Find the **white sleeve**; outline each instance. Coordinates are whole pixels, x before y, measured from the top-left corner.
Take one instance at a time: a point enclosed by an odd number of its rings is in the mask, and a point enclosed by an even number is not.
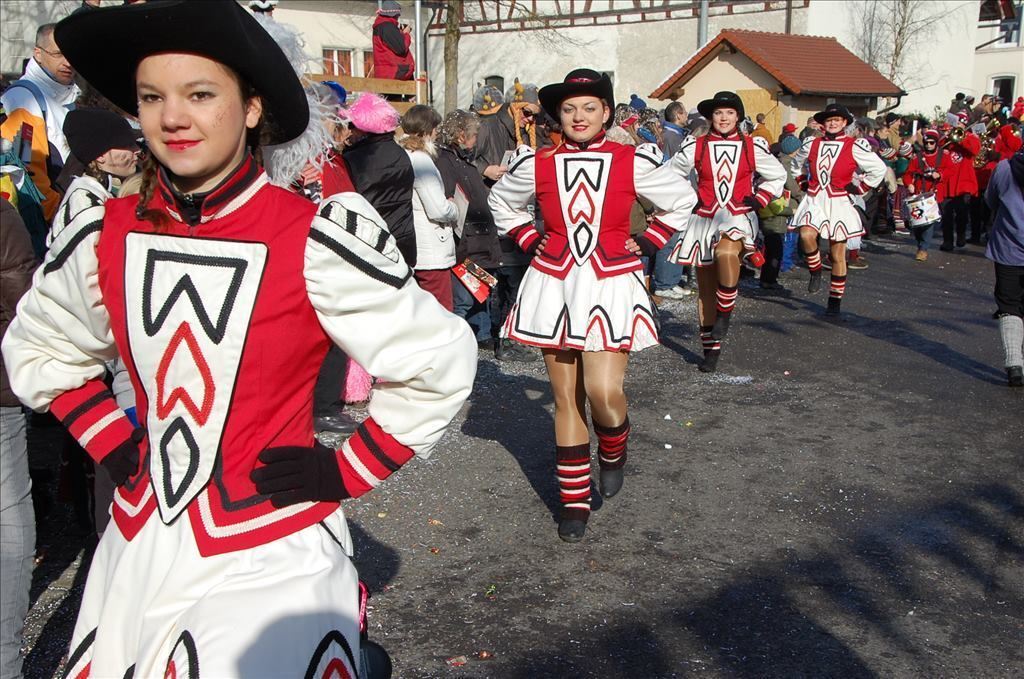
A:
[[[637,147],[634,156],[634,187],[637,195],[650,201],[659,210],[656,220],[674,231],[681,231],[685,229],[691,212],[697,201],[696,193],[689,179],[689,170],[685,165],[685,149],[688,144],[684,140],[684,146],[667,164],[661,165],[661,153],[655,144],[644,144]],[[654,241],[663,246],[659,239]]]
[[[878,154],[874,152],[866,140],[859,138],[854,141],[852,149],[853,156],[855,161],[864,174],[862,180],[863,184],[872,188],[877,187],[885,177],[886,166]]]
[[[307,294],[325,331],[345,353],[379,380],[373,388],[368,408],[370,417],[382,430],[417,455],[426,457],[469,395],[476,371],[477,350],[468,324],[442,308],[432,296],[417,286],[382,218],[361,195],[346,192],[325,199],[314,218],[305,252],[305,274]]]
[[[528,208],[533,203],[536,191],[535,180],[535,152],[528,146],[523,145],[518,148],[510,158],[507,171],[491,189],[488,201],[499,235],[504,236],[517,227],[532,223],[534,219]]]
[[[766,139],[756,136],[753,140],[755,163],[755,169],[761,180],[757,188],[758,197],[763,205],[767,205],[772,200],[782,195],[787,177],[786,168],[771,154]]]
[[[72,184],[57,211],[51,231],[50,248],[43,263],[34,274],[32,287],[20,301],[15,317],[3,338],[2,351],[12,390],[23,403],[38,411],[45,411],[55,398],[103,375],[107,369],[105,364],[118,356],[99,285],[99,266],[96,250],[105,214],[104,201],[110,197],[94,179],[82,178]]]
[[[446,198],[442,179],[436,166],[426,153],[418,151],[410,154],[414,171],[414,190],[422,205],[426,216],[433,222],[445,223],[455,221],[458,216],[458,211],[454,203]]]
[[[800,148],[791,161],[790,170],[794,177],[798,177],[810,173],[810,170],[804,172],[804,167],[809,157],[811,146],[813,144],[815,137],[810,136],[805,139]]]

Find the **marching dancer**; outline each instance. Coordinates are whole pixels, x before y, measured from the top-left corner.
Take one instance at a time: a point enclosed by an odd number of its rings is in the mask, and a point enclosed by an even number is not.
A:
[[[793,227],[799,229],[802,248],[810,271],[808,291],[814,293],[820,289],[822,265],[818,242],[819,237],[828,240],[832,267],[827,315],[838,318],[845,290],[847,274],[846,243],[848,239],[862,235],[864,231],[860,217],[849,196],[863,193],[879,185],[885,176],[885,164],[864,138],[853,139],[845,134],[846,128],[854,122],[854,117],[845,107],[837,104],[828,104],[825,109],[814,115],[814,120],[823,126],[824,136],[806,139],[800,151],[792,160],[793,175],[804,175],[804,164],[808,163],[808,171],[805,176],[807,191],[793,218]],[[855,182],[855,174],[859,171],[864,174],[859,183]]]
[[[697,105],[698,111],[711,122],[712,131],[698,139],[691,137],[685,139],[679,153],[684,169],[696,168],[698,202],[685,234],[678,242],[670,258],[681,264],[696,266],[699,292],[698,315],[704,359],[698,368],[704,372],[714,372],[721,353],[721,343],[728,331],[731,317],[736,303],[742,254],[754,252],[758,225],[756,213],[781,194],[787,177],[786,170],[771,153],[765,138],[743,135],[737,125],[745,116],[743,102],[736,93],[723,91]]]
[[[510,160],[507,173],[493,186],[489,202],[500,233],[510,235],[533,258],[501,335],[542,349],[554,396],[557,476],[562,507],[557,534],[572,543],[583,538],[590,510],[590,447],[584,406],[589,400],[598,446],[600,492],[608,499],[621,489],[630,427],[623,385],[629,352],[658,344],[657,320],[642,279],[641,253],[652,258],[677,229],[682,231],[696,198],[683,168],[676,162],[661,166],[661,152],[651,144],[635,148],[607,140],[604,134],[614,108],[612,84],[607,76],[586,68],[571,71],[563,82],[546,86],[539,92],[540,103],[553,119],[560,121],[566,141],[556,148],[537,151],[522,145]],[[629,210],[638,195],[649,199],[661,212],[648,229],[633,240],[629,236]],[[535,196],[544,221],[544,236],[535,228],[530,210]]]
[[[270,183],[259,163],[260,141],[285,142],[302,134],[309,121],[307,98],[292,66],[267,32],[234,0],[168,0],[94,10],[69,17],[56,26],[56,42],[78,72],[114,104],[138,116],[153,159],[146,162],[141,195],[112,199],[91,177],[70,186],[53,227],[51,249],[2,344],[12,389],[26,405],[54,413],[117,484],[111,522],[95,552],[72,640],[66,677],[127,677],[208,677],[364,676],[359,667],[359,599],[350,537],[339,502],[371,490],[415,455],[427,455],[470,392],[476,361],[472,340],[464,325],[416,285],[382,219],[358,194],[341,193],[317,205]],[[371,397],[368,418],[338,451],[319,444],[313,436],[312,397],[318,370],[332,340],[386,384]],[[103,383],[104,363],[120,355],[133,382],[141,428],[134,428]]]

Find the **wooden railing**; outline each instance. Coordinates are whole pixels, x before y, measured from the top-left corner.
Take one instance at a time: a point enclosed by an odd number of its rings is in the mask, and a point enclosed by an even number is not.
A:
[[[413,80],[408,81],[374,78],[364,78],[340,75],[336,76],[317,74],[307,74],[308,79],[316,82],[330,80],[340,83],[349,92],[372,92],[383,95],[389,95],[407,97],[410,101],[391,101],[392,106],[400,113],[404,113],[417,102],[417,82]]]

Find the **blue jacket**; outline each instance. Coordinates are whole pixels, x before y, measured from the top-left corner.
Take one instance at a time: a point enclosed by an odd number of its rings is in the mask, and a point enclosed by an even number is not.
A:
[[[986,201],[995,214],[986,252],[988,258],[1000,264],[1015,266],[1024,266],[1024,149],[1008,159],[1000,162],[993,173],[985,195]]]

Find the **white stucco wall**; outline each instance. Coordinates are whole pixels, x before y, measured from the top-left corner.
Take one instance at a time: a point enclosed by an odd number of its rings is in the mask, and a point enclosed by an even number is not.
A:
[[[293,27],[298,30],[305,40],[305,50],[311,58],[310,72],[322,73],[322,50],[326,48],[331,49],[346,49],[353,50],[353,67],[356,72],[362,74],[362,50],[372,50],[372,27],[374,19],[372,11],[364,14],[339,13],[290,9],[285,7],[275,10],[274,15],[275,20]]]

